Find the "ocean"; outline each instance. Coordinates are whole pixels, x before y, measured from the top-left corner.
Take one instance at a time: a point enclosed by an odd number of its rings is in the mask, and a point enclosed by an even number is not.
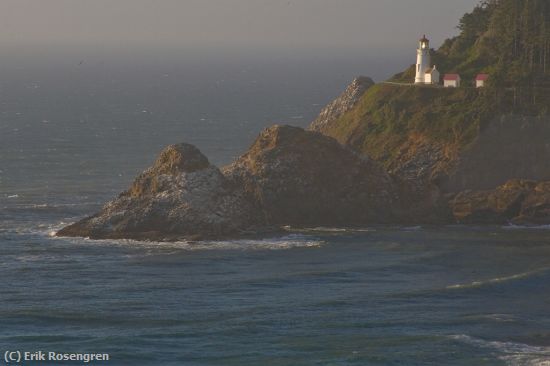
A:
[[[444,226],[287,229],[283,234],[264,238],[196,243],[163,243],[114,240],[63,239],[52,236],[59,228],[94,212],[128,186],[139,172],[148,167],[165,145],[184,141],[197,145],[216,165],[225,165],[244,152],[262,129],[276,123],[304,126],[359,73],[381,80],[400,68],[381,59],[358,56],[351,60],[321,54],[267,54],[203,51],[191,56],[181,52],[162,54],[140,50],[105,53],[43,50],[10,53],[0,72],[0,349],[3,364],[6,351],[78,353],[108,353],[111,361],[90,364],[127,365],[550,365],[550,228]],[[29,365],[83,364],[82,362],[25,362]]]

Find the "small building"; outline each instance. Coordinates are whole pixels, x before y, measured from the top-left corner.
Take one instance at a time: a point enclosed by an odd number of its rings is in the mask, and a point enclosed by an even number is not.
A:
[[[476,84],[476,88],[480,88],[484,87],[489,77],[489,75],[487,74],[478,74],[475,80]]]
[[[435,65],[434,66],[434,67],[427,70],[426,69],[424,80],[425,84],[438,85],[440,84],[440,74]]]
[[[455,88],[460,87],[461,81],[460,75],[458,74],[445,74],[444,79],[444,87],[453,87]]]

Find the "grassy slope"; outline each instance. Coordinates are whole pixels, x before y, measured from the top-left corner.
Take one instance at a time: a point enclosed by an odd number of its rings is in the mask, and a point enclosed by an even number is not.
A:
[[[330,125],[324,132],[336,138],[341,142],[352,146],[356,149],[384,162],[392,159],[402,145],[414,135],[448,146],[464,147],[474,140],[479,130],[490,115],[494,113],[493,104],[489,102],[491,96],[487,91],[470,88],[448,89],[440,88],[399,86],[383,84],[378,84],[367,91],[355,108],[342,117],[338,122]]]

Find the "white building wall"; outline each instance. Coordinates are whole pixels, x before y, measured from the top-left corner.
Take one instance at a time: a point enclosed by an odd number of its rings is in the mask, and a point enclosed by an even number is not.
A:
[[[419,46],[417,53],[416,75],[415,79],[415,83],[425,83],[426,70],[430,68],[431,64],[431,60],[429,47],[423,49]]]
[[[428,84],[432,84],[432,74],[428,72],[428,73],[425,74],[424,83]]]
[[[444,87],[459,87],[460,84],[459,81],[455,80],[445,80],[444,83]]]

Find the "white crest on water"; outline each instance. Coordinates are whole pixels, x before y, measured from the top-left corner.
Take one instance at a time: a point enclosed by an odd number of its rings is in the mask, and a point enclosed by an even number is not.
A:
[[[467,335],[461,334],[449,336],[451,339],[481,348],[492,349],[498,353],[497,357],[511,366],[550,366],[550,347],[536,346],[532,346],[525,344],[512,342],[490,341],[479,339]]]

